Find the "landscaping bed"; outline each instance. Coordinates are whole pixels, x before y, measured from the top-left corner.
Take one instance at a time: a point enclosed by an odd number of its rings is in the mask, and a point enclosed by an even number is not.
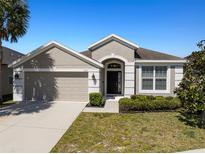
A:
[[[175,112],[162,112],[158,113],[146,112],[148,113],[122,114],[100,113],[81,113],[77,119],[67,131],[57,144],[52,150],[51,152],[117,152],[177,152],[189,150],[194,149],[205,148],[205,130],[199,128],[191,127],[178,120],[179,113]]]
[[[13,94],[9,94],[7,95],[3,95],[2,99],[3,97],[3,101],[4,102],[0,103],[0,108],[1,108],[12,105],[16,103],[17,102],[13,101]]]
[[[2,96],[3,102],[5,102],[13,100],[13,94],[6,94],[8,95],[4,95]]]
[[[119,100],[119,111],[124,113],[131,112],[145,112],[152,111],[150,112],[159,111],[175,111],[175,110],[180,108],[181,107],[181,103],[179,99],[175,97],[169,97],[155,96],[157,97],[152,96],[138,95],[134,95],[130,97],[132,98],[123,98]]]

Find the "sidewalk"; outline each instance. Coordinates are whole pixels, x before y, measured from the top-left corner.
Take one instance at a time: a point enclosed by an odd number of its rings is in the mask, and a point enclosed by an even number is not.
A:
[[[107,99],[105,103],[104,107],[85,107],[83,111],[84,112],[94,112],[109,113],[119,113],[119,105],[117,100],[113,99]]]
[[[194,149],[196,150],[192,150],[180,152],[178,153],[205,153],[205,149]]]

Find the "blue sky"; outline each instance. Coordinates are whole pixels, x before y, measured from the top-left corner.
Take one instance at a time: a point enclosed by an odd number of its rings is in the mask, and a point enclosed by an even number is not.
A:
[[[204,8],[205,4],[205,0],[28,0],[31,13],[31,16],[28,31],[26,35],[19,39],[18,43],[11,44],[3,41],[3,45],[19,51],[23,53],[27,53],[44,44],[51,40],[54,40],[77,51],[81,51],[86,50],[89,45],[110,34],[114,33],[137,44],[142,47],[159,51],[183,57],[189,55],[193,50],[197,50],[196,43],[200,40],[205,39],[205,13]]]

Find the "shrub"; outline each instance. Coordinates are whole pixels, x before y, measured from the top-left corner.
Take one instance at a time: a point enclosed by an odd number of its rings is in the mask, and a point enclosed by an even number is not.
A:
[[[168,110],[174,110],[180,107],[181,107],[181,103],[179,99],[177,98],[172,97],[172,100],[171,97],[167,99],[168,98],[160,96],[153,97],[155,96],[149,97],[145,97],[147,96],[142,97],[142,95],[139,96],[135,95],[135,99],[123,98],[119,100],[119,107],[121,112],[138,111],[151,111]]]
[[[137,99],[141,101],[153,100],[156,98],[154,96],[150,95],[131,95],[131,99],[136,100]]]
[[[155,96],[155,99],[159,100],[163,100],[166,99],[162,96]]]
[[[125,98],[121,98],[119,101],[119,106],[120,110],[124,111],[128,111],[134,109],[135,104],[134,106],[134,100],[133,99]]]
[[[131,95],[130,98],[134,100],[137,98],[137,95]]]
[[[145,101],[143,102],[147,101],[148,101],[148,100],[147,96],[143,95],[136,95],[136,99],[140,101]]]
[[[171,104],[172,104],[172,102],[165,99],[159,99],[154,101],[153,100],[153,104],[155,104],[155,110],[172,110],[176,108],[173,108]]]
[[[172,104],[171,105],[175,107],[172,108],[178,108],[182,107],[182,104],[179,98],[176,97],[172,99],[171,102]],[[174,105],[175,105],[176,106],[174,106]]]
[[[171,100],[175,97],[169,96],[165,98],[167,99],[165,100]]]
[[[94,93],[90,93],[89,96],[89,101],[90,105],[95,106],[103,106],[105,101],[103,98],[102,94],[100,93],[96,93],[98,92]]]
[[[184,111],[184,115],[186,112],[194,115],[192,116],[186,116],[187,123],[189,123],[189,121],[195,120],[195,115],[202,118],[199,118],[198,123],[195,124],[200,127],[205,127],[205,93],[204,95],[205,89],[205,68],[204,70],[205,62],[205,40],[201,40],[197,45],[200,49],[199,51],[195,51],[190,55],[186,57],[187,61],[187,62],[184,66],[184,73],[183,78],[179,85],[176,89],[175,92],[180,99],[182,103],[185,110]]]
[[[150,100],[155,100],[157,98],[153,97],[155,96],[149,95],[146,97]]]

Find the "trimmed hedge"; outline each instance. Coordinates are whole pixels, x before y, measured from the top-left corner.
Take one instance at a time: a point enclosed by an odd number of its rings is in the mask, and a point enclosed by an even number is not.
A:
[[[179,99],[175,97],[169,97],[155,96],[157,97],[152,96],[138,95],[133,95],[130,100],[130,98],[123,98],[119,100],[119,106],[120,112],[138,111],[157,111],[170,110],[174,110],[181,107],[181,103]]]
[[[96,93],[90,93],[89,96],[89,104],[92,106],[103,106],[105,101],[104,100],[102,94],[100,93],[94,92]]]

